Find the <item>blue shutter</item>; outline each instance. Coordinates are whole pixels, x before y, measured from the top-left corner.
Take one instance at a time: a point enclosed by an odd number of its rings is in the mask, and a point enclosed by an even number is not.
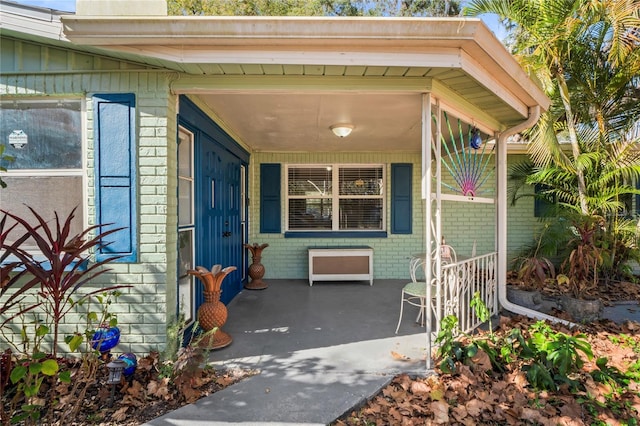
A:
[[[398,163],[391,165],[391,233],[396,234],[412,234],[412,163]]]
[[[260,233],[281,233],[281,164],[265,164],[260,165]]]
[[[136,157],[135,94],[101,94],[93,96],[94,120],[96,201],[96,220],[98,224],[113,224],[103,230],[121,227],[125,229],[108,236],[110,244],[97,253],[98,260],[117,255],[123,256],[117,262],[136,262],[137,258]]]

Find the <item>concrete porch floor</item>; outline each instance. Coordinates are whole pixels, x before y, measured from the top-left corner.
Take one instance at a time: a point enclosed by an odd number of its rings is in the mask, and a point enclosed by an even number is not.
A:
[[[397,335],[395,331],[400,310],[401,289],[408,280],[376,280],[372,287],[366,281],[343,282],[316,282],[311,287],[306,280],[266,280],[269,286],[266,290],[244,290],[228,304],[229,316],[223,329],[233,337],[234,341],[230,346],[214,352],[211,357],[213,361],[227,360],[334,346],[366,341],[391,338],[425,332],[425,328],[415,323],[418,308],[405,305],[404,317]],[[426,336],[420,349],[425,350]],[[424,359],[424,352],[419,355]]]
[[[266,290],[244,290],[228,304],[229,316],[223,329],[233,337],[232,345],[211,353],[209,360],[215,367],[255,369],[261,373],[148,423],[153,425],[234,424],[253,425],[323,425],[328,424],[375,394],[397,374],[404,372],[417,375],[426,374],[426,329],[415,323],[417,307],[406,308],[399,333],[395,334],[400,309],[401,289],[406,280],[375,280],[373,287],[367,282],[316,282],[311,288],[306,280],[265,280],[269,286]]]

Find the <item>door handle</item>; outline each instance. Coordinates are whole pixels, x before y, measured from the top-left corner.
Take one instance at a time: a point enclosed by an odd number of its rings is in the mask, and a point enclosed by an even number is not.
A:
[[[229,231],[226,231],[222,233],[222,237],[228,237],[232,235],[233,234]]]

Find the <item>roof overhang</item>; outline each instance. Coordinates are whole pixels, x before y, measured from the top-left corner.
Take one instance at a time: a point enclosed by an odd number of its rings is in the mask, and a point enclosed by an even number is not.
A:
[[[383,18],[301,17],[229,17],[219,16],[115,17],[63,16],[64,34],[73,42],[155,57],[179,63],[280,64],[426,67],[459,69],[517,107],[541,105],[543,109],[548,108],[549,102],[546,96],[528,77],[512,56],[479,18]]]
[[[304,140],[328,150],[345,150],[343,141],[329,140],[328,126],[337,122],[349,121],[357,127],[349,138],[349,150],[389,150],[389,140],[405,140],[406,151],[420,150],[420,94],[427,92],[445,109],[490,135],[526,120],[532,107],[539,105],[545,111],[550,102],[541,89],[530,79],[512,56],[481,20],[473,18],[367,18],[172,16],[90,16],[60,15],[57,24],[62,31],[48,30],[56,42],[70,43],[73,49],[106,53],[113,57],[134,60],[178,73],[171,87],[174,93],[194,96],[231,133],[256,150],[291,151]],[[22,22],[35,17],[14,16],[7,30],[28,32],[30,22]],[[283,136],[285,130],[292,133],[287,142]]]

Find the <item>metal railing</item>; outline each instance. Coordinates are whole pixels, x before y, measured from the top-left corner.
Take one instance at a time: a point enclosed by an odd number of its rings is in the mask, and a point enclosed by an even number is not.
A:
[[[497,274],[496,268],[497,264],[497,252],[487,253],[441,266],[441,276],[439,280],[436,276],[432,281],[432,309],[434,314],[435,322],[431,332],[435,334],[440,330],[441,322],[445,316],[452,315],[457,316],[460,332],[469,333],[482,324],[474,309],[469,305],[477,292],[482,300],[493,317],[498,311]]]

